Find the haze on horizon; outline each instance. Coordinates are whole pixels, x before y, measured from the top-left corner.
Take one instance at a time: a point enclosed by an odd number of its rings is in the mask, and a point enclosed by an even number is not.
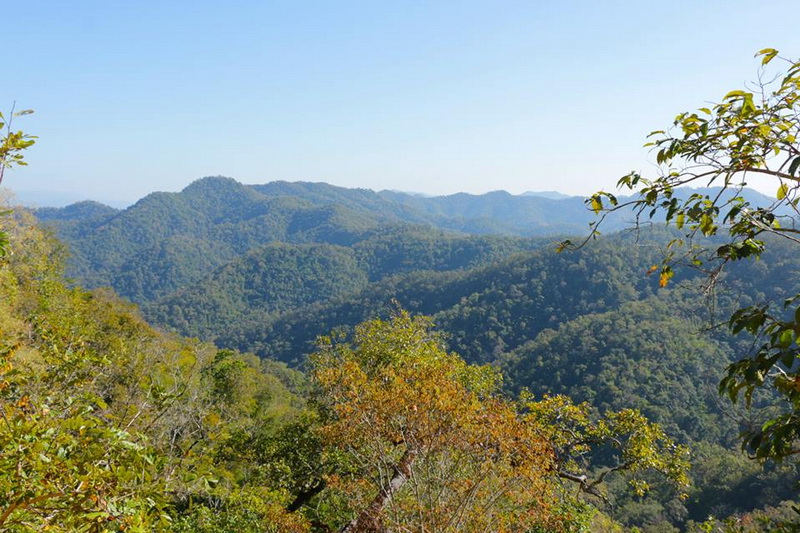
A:
[[[618,177],[634,169],[647,171],[651,163],[643,145],[647,132],[668,126],[676,114],[716,100],[755,77],[758,64],[751,56],[762,47],[775,47],[788,57],[800,56],[800,38],[794,28],[795,3],[727,1],[654,3],[614,2],[396,2],[173,2],[108,3],[95,0],[71,4],[49,0],[15,4],[7,9],[4,36],[7,44],[0,107],[35,108],[37,112],[14,125],[40,138],[27,156],[30,166],[8,172],[4,185],[21,192],[34,191],[123,205],[156,190],[176,191],[202,176],[225,175],[247,184],[274,181],[324,181],[338,186],[409,191],[435,195],[503,189],[513,193],[552,190],[574,195],[612,188]]]

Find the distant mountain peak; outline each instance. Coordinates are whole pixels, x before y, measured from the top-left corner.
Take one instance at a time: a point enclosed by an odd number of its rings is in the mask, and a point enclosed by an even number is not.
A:
[[[561,193],[557,191],[526,191],[519,196],[530,196],[539,197],[556,200],[565,199],[572,197],[572,196]]]
[[[384,189],[378,192],[380,193],[383,192],[388,192],[388,193],[404,195],[425,198],[432,198],[437,195],[433,195],[425,193],[412,191],[406,191],[395,189]]]
[[[203,191],[211,189],[232,188],[241,188],[244,186],[234,179],[229,177],[221,176],[207,176],[194,181],[185,187],[181,192],[186,193],[191,193],[197,191]]]
[[[74,203],[62,208],[46,207],[34,208],[35,215],[42,220],[59,220],[82,219],[88,219],[96,217],[110,216],[119,213],[120,210],[102,203],[91,200],[85,200]]]

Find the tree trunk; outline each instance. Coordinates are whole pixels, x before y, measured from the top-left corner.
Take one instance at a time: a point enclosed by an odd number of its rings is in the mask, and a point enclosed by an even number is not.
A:
[[[384,509],[391,501],[393,496],[407,481],[413,464],[417,455],[417,450],[407,449],[394,469],[394,475],[374,499],[366,509],[341,529],[339,533],[380,533],[384,531],[381,521],[381,516]]]

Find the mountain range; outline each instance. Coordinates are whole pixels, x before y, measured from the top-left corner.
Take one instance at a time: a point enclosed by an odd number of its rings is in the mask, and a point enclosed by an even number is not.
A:
[[[525,388],[537,395],[565,394],[604,410],[636,407],[682,442],[698,447],[721,464],[696,471],[697,486],[709,487],[739,459],[733,449],[742,423],[722,408],[715,388],[727,364],[749,348],[747,340],[731,337],[724,329],[711,327],[738,306],[784,299],[800,282],[800,263],[787,243],[772,242],[762,261],[734,265],[705,298],[697,289],[703,274],[690,269],[681,269],[668,289],[659,287],[657,276],[648,276],[676,232],[661,225],[643,225],[638,232],[619,230],[631,227],[631,215],[617,214],[604,222],[606,236],[574,252],[556,253],[555,240],[572,234],[585,235],[595,216],[578,197],[558,199],[501,192],[430,197],[397,192],[339,188],[327,184],[278,182],[246,186],[231,179],[216,177],[197,181],[179,193],[153,193],[123,211],[90,201],[34,212],[70,249],[69,276],[89,287],[108,286],[139,305],[144,318],[161,328],[302,368],[317,338],[402,308],[431,316],[452,349],[471,362],[490,364],[502,370],[507,390],[515,393]],[[629,524],[675,522],[749,510],[791,498],[795,474],[755,471],[738,467],[722,488],[687,503],[668,493],[617,501],[615,518]],[[753,191],[742,192],[756,205],[772,201]],[[752,497],[755,486],[771,486],[770,490]]]

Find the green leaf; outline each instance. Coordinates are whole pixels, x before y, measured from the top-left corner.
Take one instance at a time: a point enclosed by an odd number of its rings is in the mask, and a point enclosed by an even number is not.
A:
[[[744,115],[755,112],[756,108],[754,102],[752,93],[745,93],[743,97],[743,101],[741,110],[740,114]]]
[[[785,184],[781,184],[777,191],[776,196],[778,200],[783,200],[787,195],[789,191],[789,187],[788,185],[784,183]]]
[[[788,172],[791,176],[794,176],[800,166],[800,156],[797,156],[792,162],[789,167]]]
[[[726,94],[723,99],[725,100],[732,99],[741,98],[748,94],[752,97],[752,94],[741,90],[733,90]]]
[[[708,236],[714,233],[715,227],[713,222],[713,218],[706,214],[703,214],[700,219],[699,227],[704,236]]]
[[[793,331],[788,329],[781,332],[779,339],[779,345],[784,348],[788,348],[792,343],[794,338]]]

